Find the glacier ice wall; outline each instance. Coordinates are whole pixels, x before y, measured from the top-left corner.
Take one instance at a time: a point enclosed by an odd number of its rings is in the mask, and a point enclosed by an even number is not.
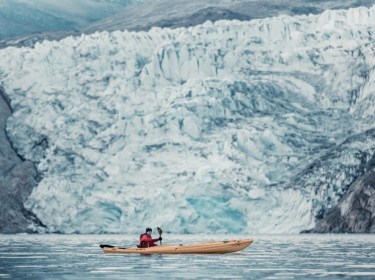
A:
[[[221,21],[188,28],[166,29],[154,28],[148,32],[105,32],[66,38],[59,42],[46,41],[31,48],[7,48],[0,51],[0,79],[10,97],[14,114],[7,121],[7,133],[18,153],[36,164],[42,179],[25,204],[51,231],[68,233],[137,232],[149,225],[164,227],[167,231],[179,233],[209,232],[294,233],[313,226],[317,215],[334,205],[374,152],[375,143],[372,130],[374,121],[374,53],[375,7],[331,11],[315,16],[283,16],[247,22]]]

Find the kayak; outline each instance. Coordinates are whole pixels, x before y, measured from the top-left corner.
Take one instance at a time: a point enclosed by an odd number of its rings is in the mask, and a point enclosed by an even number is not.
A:
[[[100,246],[105,254],[220,254],[236,252],[244,249],[250,245],[253,241],[253,239],[249,239],[245,240],[238,240],[215,242],[207,242],[188,245],[162,245],[153,247],[143,248],[121,248],[115,247],[108,245],[100,245]]]
[[[251,238],[246,240],[238,240],[215,242],[207,242],[189,245],[162,245],[153,247],[143,248],[119,248],[117,247],[109,248],[103,247],[106,245],[101,245],[104,254],[110,254],[220,254],[236,252],[244,249],[250,245],[253,241]]]

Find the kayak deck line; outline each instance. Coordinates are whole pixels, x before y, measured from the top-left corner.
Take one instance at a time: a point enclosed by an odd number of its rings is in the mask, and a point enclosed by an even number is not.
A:
[[[143,248],[120,248],[108,245],[101,245],[104,254],[110,254],[221,254],[237,252],[246,248],[255,240],[252,239],[245,240],[238,240],[224,241],[214,242],[216,241],[198,243],[189,245],[162,245],[153,247]],[[103,247],[105,246],[111,246],[109,247]]]

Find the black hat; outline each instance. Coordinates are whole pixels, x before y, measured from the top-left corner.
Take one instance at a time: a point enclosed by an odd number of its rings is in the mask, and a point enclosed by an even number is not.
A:
[[[152,229],[148,227],[148,229],[147,227],[145,232],[147,233],[148,231],[152,231]]]

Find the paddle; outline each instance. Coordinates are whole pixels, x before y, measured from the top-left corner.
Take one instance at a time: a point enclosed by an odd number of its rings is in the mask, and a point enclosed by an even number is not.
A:
[[[115,246],[103,244],[100,244],[100,248],[115,248]]]
[[[160,238],[163,232],[161,228],[157,227],[158,232],[159,234],[159,236]],[[160,239],[160,245],[162,245],[162,241]]]
[[[100,248],[103,248],[101,249],[106,248],[116,248],[118,247],[110,245],[104,244],[100,244]],[[128,249],[126,248],[121,248],[119,246],[118,249]]]

